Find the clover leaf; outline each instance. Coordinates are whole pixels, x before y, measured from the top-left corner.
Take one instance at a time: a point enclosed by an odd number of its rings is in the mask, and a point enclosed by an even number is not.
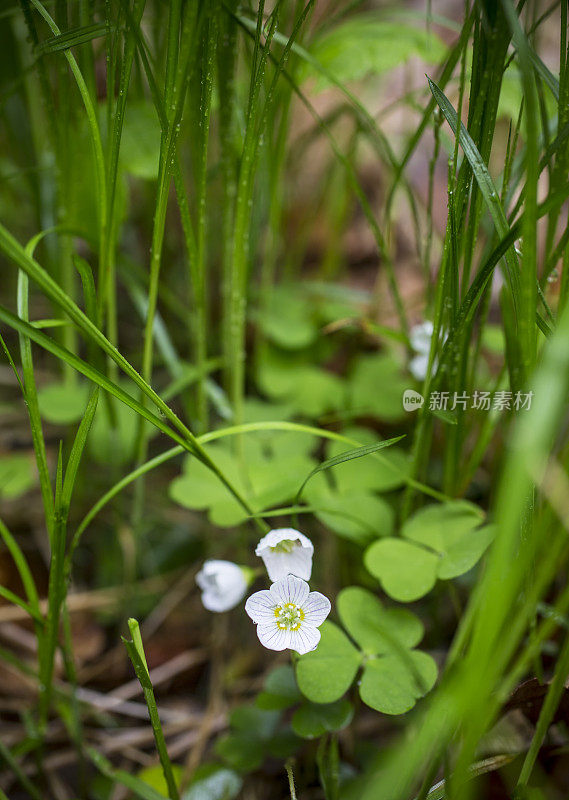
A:
[[[138,414],[130,407],[114,398],[102,397],[99,401],[91,429],[89,434],[88,445],[90,453],[94,460],[103,465],[112,464],[122,465],[131,461],[135,457],[139,419]],[[148,426],[148,436],[154,435],[152,430],[153,426]],[[130,387],[121,384],[125,390]],[[131,387],[129,393],[133,393]]]
[[[298,746],[299,740],[289,727],[279,729],[282,717],[281,712],[277,710],[262,710],[251,704],[245,704],[234,709],[229,716],[230,732],[218,740],[215,746],[216,753],[234,769],[240,772],[248,772],[259,768],[268,754],[284,758],[294,753]]]
[[[364,558],[364,562],[369,572],[379,580],[384,590],[390,597],[403,602],[410,602],[426,595],[435,586],[438,561],[437,555],[429,550],[402,539],[389,537],[381,541],[376,542],[367,549]]]
[[[393,529],[393,510],[385,500],[371,492],[363,490],[342,493],[331,487],[325,475],[316,475],[306,487],[304,494],[314,511],[316,517],[329,529],[338,535],[362,545],[368,544],[379,536],[389,536]]]
[[[479,507],[464,501],[452,501],[444,504],[431,505],[419,511],[404,524],[399,538],[388,537],[370,545],[365,553],[364,562],[369,572],[379,580],[386,593],[396,600],[408,602],[421,598],[431,590],[438,579],[448,580],[468,572],[479,560],[493,539],[495,529],[490,525],[480,526],[484,515]]]
[[[158,157],[160,137],[160,125],[154,109],[150,102],[129,102],[122,131],[122,137],[120,151],[120,165],[125,171],[138,178],[152,180],[158,176],[159,161]]]
[[[360,587],[348,587],[340,592],[337,603],[340,620],[361,649],[356,648],[342,630],[332,622],[325,622],[321,628],[322,636],[318,649],[299,658],[296,667],[298,685],[302,693],[313,703],[332,703],[339,700],[352,683],[359,669],[364,668],[358,685],[361,699],[372,708],[386,714],[401,714],[411,709],[419,698],[425,695],[433,686],[437,675],[436,663],[428,654],[413,649],[423,636],[422,622],[407,609],[386,609],[372,593]]]
[[[362,662],[363,654],[358,651],[340,628],[332,622],[325,621],[320,628],[321,638],[319,645],[315,650],[299,658],[296,665],[296,673],[298,685],[302,693],[311,701],[317,703],[331,703],[339,699],[350,687]]]
[[[418,699],[428,692],[434,685],[437,675],[437,668],[433,659],[427,654],[421,651],[408,651],[406,659],[391,655],[369,660],[365,667],[359,689],[361,698],[367,705],[385,714],[394,715],[402,714],[412,709]]]
[[[343,408],[345,404],[345,381],[332,372],[315,366],[307,360],[305,356],[268,346],[264,348],[257,367],[257,382],[261,391],[271,399],[291,405],[295,412],[305,417],[316,418],[326,412]]]
[[[385,608],[377,597],[367,590],[359,587],[348,587],[341,591],[337,599],[337,607],[340,618],[345,627],[364,653],[372,655],[387,654],[395,649],[414,648],[423,637],[424,629],[419,618],[405,608]]]
[[[35,467],[30,457],[26,454],[19,454],[10,454],[0,457],[0,497],[3,499],[14,499],[24,494],[35,485],[37,479]]]
[[[301,65],[300,76],[302,80],[310,76],[315,82],[314,91],[321,91],[330,85],[330,77],[344,84],[360,80],[370,75],[377,77],[416,56],[429,63],[434,63],[444,55],[444,46],[440,38],[435,34],[398,21],[387,21],[374,12],[348,18],[316,37],[310,48],[313,61]],[[314,64],[314,60],[323,66],[320,71]]]
[[[327,704],[317,704],[305,701],[297,685],[294,669],[289,665],[282,665],[277,667],[269,673],[264,682],[264,690],[258,694],[255,703],[258,709],[280,711],[300,704],[292,716],[291,723],[293,735],[308,739],[316,738],[327,732],[341,730],[351,722],[354,711],[352,704],[347,700],[342,700]],[[280,742],[275,741],[276,733],[271,740],[271,752],[278,748]],[[291,732],[286,730],[281,732],[286,741]]]
[[[76,382],[54,382],[41,389],[38,393],[38,400],[41,416],[50,423],[61,425],[66,425],[80,420],[84,415],[89,393],[89,388],[87,384]]]
[[[354,368],[349,385],[350,398],[352,410],[360,416],[369,415],[389,421],[395,421],[405,417],[405,412],[402,405],[402,396],[409,383],[409,379],[405,377],[397,361],[390,354],[375,354],[359,358]]]
[[[347,459],[330,467],[325,474],[314,475],[306,485],[303,492],[317,518],[329,529],[341,537],[349,539],[364,546],[380,536],[390,536],[393,530],[394,516],[392,506],[376,493],[387,492],[399,487],[404,483],[409,470],[409,462],[403,450],[393,446],[379,452],[371,452],[362,457]],[[342,431],[343,435],[365,447],[379,445],[382,440],[373,432],[363,427],[351,427]],[[347,447],[343,441],[333,441],[327,444],[327,461],[340,458],[346,453]]]
[[[331,476],[338,490],[343,494],[354,491],[367,490],[377,492],[387,492],[398,488],[403,485],[409,472],[409,461],[404,451],[396,446],[392,446],[378,453],[342,463],[334,467],[331,471]],[[341,434],[363,445],[372,445],[381,441],[380,437],[374,432],[367,428],[359,427],[352,427],[342,430]],[[332,458],[338,456],[349,447],[345,443],[335,440],[327,445],[326,458]]]
[[[182,800],[232,800],[238,796],[242,788],[243,781],[238,774],[217,764],[202,764],[194,771],[191,782],[182,795]]]
[[[231,445],[225,441],[216,442],[206,446],[207,451],[255,511],[261,511],[283,503],[293,498],[298,487],[298,476],[310,471],[315,463],[306,453],[306,448],[312,446],[311,437],[291,435],[295,442],[289,441],[288,433],[280,433],[270,437],[253,435],[244,438],[241,452],[232,450]],[[173,480],[169,488],[170,497],[184,507],[197,510],[208,510],[211,522],[222,527],[228,527],[241,523],[247,516],[245,511],[216,476],[203,463],[189,455],[185,460],[182,474]]]
[[[329,704],[318,704],[307,702],[297,709],[293,715],[291,722],[292,729],[298,736],[308,739],[314,739],[328,732],[343,730],[351,722],[354,712],[353,706],[346,698]]]
[[[302,700],[302,696],[299,691],[293,669],[290,665],[281,665],[272,670],[264,681],[264,690],[257,695],[256,702],[257,707],[264,710],[281,710],[297,704]]]
[[[314,317],[314,306],[299,286],[283,284],[272,288],[268,302],[265,308],[257,314],[257,321],[264,334],[275,344],[287,350],[294,350],[306,348],[314,342],[318,335],[318,324]]]

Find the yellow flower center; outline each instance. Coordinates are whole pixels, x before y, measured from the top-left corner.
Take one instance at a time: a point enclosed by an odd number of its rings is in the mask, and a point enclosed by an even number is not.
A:
[[[287,603],[282,606],[275,607],[274,614],[276,619],[278,628],[282,630],[296,631],[300,628],[305,616],[304,611],[300,607],[293,603]]]
[[[279,552],[288,554],[292,553],[295,548],[301,546],[301,543],[297,540],[284,540],[275,545],[270,548],[272,552],[279,553]]]

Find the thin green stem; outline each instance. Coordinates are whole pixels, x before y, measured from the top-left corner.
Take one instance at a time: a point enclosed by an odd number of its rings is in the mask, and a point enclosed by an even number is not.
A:
[[[164,776],[170,800],[179,800],[180,796],[174,776],[158,711],[138,625],[136,620],[130,619],[129,624],[132,640],[128,640],[123,637],[123,641],[143,691]]]
[[[290,796],[291,800],[297,800],[293,769],[293,763],[292,759],[287,759],[285,763],[285,769],[287,774],[289,787]]]

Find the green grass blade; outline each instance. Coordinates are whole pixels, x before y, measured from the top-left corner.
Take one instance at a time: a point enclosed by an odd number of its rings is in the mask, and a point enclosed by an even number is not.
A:
[[[112,123],[112,129],[109,133],[109,146],[107,150],[107,167],[106,174],[108,190],[106,236],[103,245],[105,251],[103,255],[104,271],[104,280],[100,286],[99,303],[98,307],[102,319],[106,310],[107,316],[107,328],[109,340],[114,343],[117,338],[115,270],[117,229],[116,214],[117,182],[119,178],[119,155],[130,81],[136,46],[131,26],[128,26],[126,35],[117,96]],[[139,28],[146,0],[136,0],[132,8],[133,24]],[[107,109],[111,114],[111,103]]]
[[[402,435],[381,442],[345,451],[334,457],[325,460],[312,470],[305,479],[299,489],[294,500],[296,505],[299,501],[306,485],[313,476],[320,472],[327,470],[347,461],[360,458],[376,452],[385,448],[389,447],[402,440],[406,436]]]
[[[51,300],[63,309],[84,334],[101,348],[133,381],[164,415],[182,434],[192,444],[196,441],[194,436],[159,396],[97,327],[78,307],[40,265],[26,253],[24,249],[4,227],[0,224],[0,249],[37,283]],[[9,311],[3,310],[4,321],[18,329],[19,321]],[[47,349],[58,346],[46,337],[41,341],[47,344]],[[67,358],[77,359],[76,364],[82,361],[72,354],[67,354]],[[30,327],[29,337],[39,343],[30,333],[34,329]],[[84,374],[83,368],[78,370]],[[101,385],[100,380],[95,380]]]
[[[400,324],[406,336],[408,329],[407,317],[404,304],[401,298],[392,260],[382,231],[352,163],[337,143],[326,120],[322,117],[288,71],[283,68],[282,75],[313,117],[319,129],[324,133],[330,144],[333,154],[345,169],[352,187],[357,197],[375,240],[378,251],[387,269],[389,285],[397,311]],[[397,162],[389,146],[387,138],[382,134],[373,119],[357,99],[326,71],[326,76],[347,94],[359,119],[363,120],[363,124],[385,148],[392,167],[397,171]],[[293,44],[292,50],[315,66],[317,62],[305,50]],[[234,14],[235,20],[250,34],[251,21]],[[410,203],[414,214],[414,204]],[[270,55],[271,60],[275,63],[275,59]]]
[[[28,793],[33,800],[42,800],[41,794],[37,788],[27,776],[20,766],[10,749],[0,740],[0,759],[4,761],[10,768],[18,780],[21,785]]]
[[[68,63],[77,85],[85,108],[90,136],[93,148],[96,169],[97,191],[97,207],[99,227],[100,246],[103,246],[107,233],[106,229],[107,221],[107,200],[103,149],[96,112],[91,96],[76,60],[68,49],[67,49],[62,51]],[[30,0],[31,3],[48,25],[54,36],[60,36],[61,32],[53,19],[41,3],[37,0]]]
[[[48,531],[51,537],[54,510],[53,497],[41,417],[38,403],[30,338],[20,334],[20,350],[22,366],[24,390],[24,397],[28,411],[33,443]],[[18,317],[11,316],[18,323],[12,327],[18,329],[17,325],[27,326],[34,330],[27,322],[29,318],[28,305],[28,278],[26,274],[20,271],[18,275]]]
[[[567,637],[556,663],[555,674],[549,686],[539,717],[529,750],[526,755],[518,780],[518,786],[525,786],[528,782],[541,746],[552,722],[562,696],[569,671],[569,637]]]
[[[543,81],[543,82],[549,89],[556,101],[559,101],[559,96],[560,88],[559,81],[546,65],[536,52],[532,48],[528,48],[528,55],[534,67],[536,72]]]
[[[117,494],[140,477],[171,459],[186,452],[185,448],[181,446],[176,446],[148,461],[128,474],[118,482],[96,502],[82,520],[77,528],[70,545],[67,557],[67,572],[70,573],[73,555],[83,533],[94,518]]]
[[[84,259],[76,255],[73,260],[76,269],[80,277],[83,289],[85,312],[88,318],[95,324],[97,319],[97,301],[95,284],[92,270],[88,262]]]
[[[180,796],[173,773],[172,766],[168,753],[154,694],[142,643],[138,622],[133,619],[129,619],[129,627],[133,640],[122,639],[124,643],[138,679],[142,687],[149,714],[162,769],[168,790],[168,795],[171,800],[179,800]]]
[[[42,739],[45,737],[53,692],[55,661],[55,655],[58,644],[61,610],[66,591],[64,570],[67,526],[67,514],[61,505],[63,486],[63,468],[62,443],[60,443],[56,473],[54,507],[54,520],[50,548],[50,555],[48,589],[48,606],[45,623],[45,634],[41,640],[38,654],[39,670],[38,728]]]
[[[457,318],[456,331],[450,332],[447,341],[444,346],[441,360],[441,364],[449,357],[453,347],[455,335],[473,320],[477,307],[492,276],[494,269],[508,249],[512,247],[521,234],[523,215],[511,228],[508,234],[496,246],[477,273],[460,307]],[[561,191],[550,195],[538,208],[537,215],[541,219],[555,209],[561,207],[569,195],[569,182]],[[541,325],[540,320],[536,317],[537,322]]]
[[[392,204],[398,184],[402,178],[404,171],[427,127],[436,106],[436,100],[432,98],[425,109],[420,123],[407,146],[394,177],[394,181],[389,193],[386,203],[388,212]],[[451,51],[438,81],[439,85],[444,88],[453,75],[454,71],[463,51],[467,48],[476,13],[476,8],[473,4],[472,10],[462,25],[460,36]]]
[[[240,425],[223,428],[210,432],[199,437],[200,444],[229,436],[239,435],[255,431],[270,430],[276,430],[302,432],[308,434],[345,443],[359,448],[362,444],[355,440],[333,431],[298,423],[282,421],[283,422],[268,422],[246,423]],[[449,501],[449,497],[433,488],[411,478],[394,464],[389,463],[393,471],[400,474],[403,481],[417,490],[442,502]],[[384,461],[384,457],[379,452],[371,454],[373,458]]]
[[[525,205],[523,227],[523,255],[521,276],[519,332],[525,380],[530,375],[535,363],[537,351],[537,334],[535,322],[535,311],[537,304],[538,261],[537,226],[537,197],[539,170],[538,131],[538,98],[530,46],[519,21],[518,14],[510,0],[502,0],[502,5],[510,26],[517,52],[525,108],[524,123],[526,144],[525,161]]]
[[[179,443],[192,453],[198,455],[192,444],[170,428],[157,416],[143,406],[134,398],[91,365],[69,351],[42,332],[15,316],[4,307],[0,306],[0,319],[29,339],[35,342],[69,365],[122,402],[127,405],[164,433]]]
[[[260,125],[262,115],[259,111],[261,89],[264,83],[266,67],[272,39],[275,33],[279,9],[282,0],[278,0],[267,22],[265,33],[265,42],[261,46],[261,38],[264,21],[264,0],[260,0],[257,12],[257,25],[254,40],[253,64],[251,70],[245,132],[237,179],[237,192],[235,200],[231,252],[228,301],[228,323],[231,334],[227,342],[228,347],[227,358],[229,394],[236,424],[243,422],[243,399],[245,380],[245,334],[247,291],[247,281],[249,262],[250,213],[255,173],[259,154],[258,141],[264,132]]]
[[[508,235],[510,229],[497,192],[487,167],[462,121],[460,127],[459,141],[471,167],[483,197],[489,210],[499,237],[503,239]],[[457,134],[458,121],[456,112],[445,95],[435,83],[427,76],[429,87],[434,97],[456,137]],[[507,276],[515,304],[519,296],[519,270],[513,246],[506,251],[505,256],[507,267]]]
[[[87,442],[87,438],[91,427],[97,406],[99,395],[99,387],[95,387],[92,392],[87,404],[85,412],[82,418],[76,434],[70,454],[65,472],[65,476],[62,490],[61,505],[63,513],[67,513],[70,504],[74,486],[81,459]]]
[[[13,559],[21,579],[30,606],[36,615],[40,614],[40,621],[43,621],[39,609],[39,597],[33,577],[26,558],[23,552],[15,539],[2,520],[0,520],[0,535],[2,539]]]
[[[112,764],[100,753],[93,747],[87,746],[85,750],[87,756],[99,771],[103,775],[115,783],[120,784],[130,790],[135,796],[141,800],[164,800],[164,795],[157,791],[148,784],[124,770],[114,768]]]
[[[53,53],[68,49],[82,44],[88,42],[105,35],[106,31],[105,23],[95,23],[91,25],[70,29],[63,33],[45,40],[38,46],[37,51],[41,54]]]
[[[9,602],[23,609],[33,620],[41,625],[44,621],[41,613],[13,592],[0,584],[0,596],[7,600]]]

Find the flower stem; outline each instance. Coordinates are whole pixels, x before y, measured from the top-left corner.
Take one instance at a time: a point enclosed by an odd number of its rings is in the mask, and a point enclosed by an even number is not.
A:
[[[291,800],[297,800],[296,790],[295,787],[293,769],[292,770],[293,760],[288,758],[285,764],[285,768],[288,776],[289,788]]]

